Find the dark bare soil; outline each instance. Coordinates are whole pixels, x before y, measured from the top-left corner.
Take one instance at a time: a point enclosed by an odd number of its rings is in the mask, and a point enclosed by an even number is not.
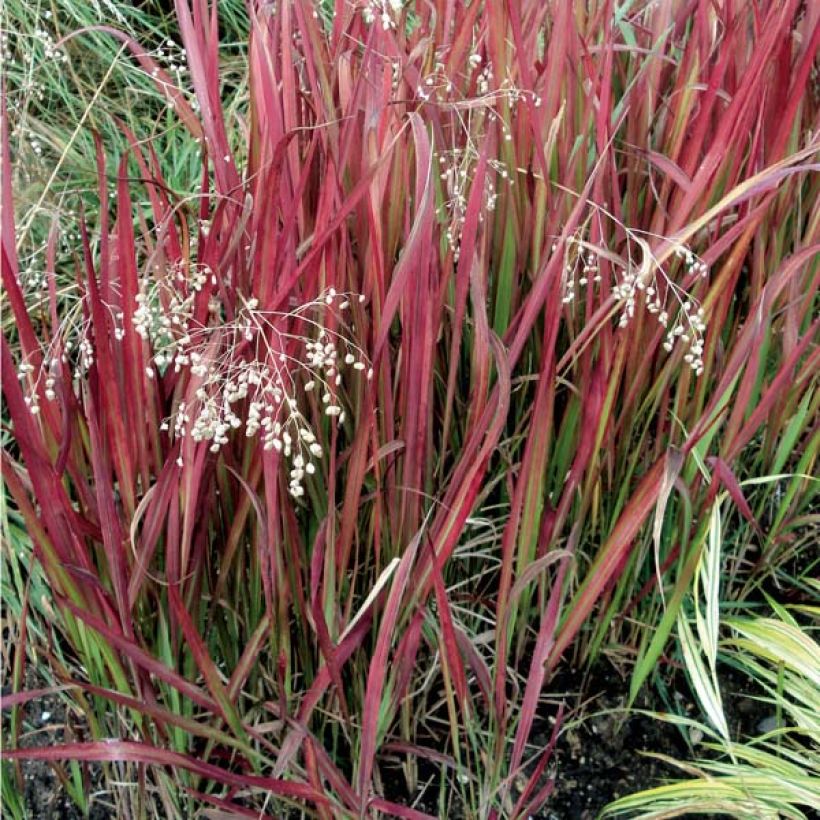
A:
[[[556,787],[548,806],[538,815],[545,820],[592,820],[610,802],[624,795],[655,786],[671,774],[669,766],[641,753],[646,752],[661,752],[672,757],[684,759],[688,754],[677,730],[668,724],[640,715],[631,716],[625,720],[621,708],[623,696],[606,694],[596,700],[593,711],[602,713],[585,721],[577,728],[569,728],[556,749]]]
[[[658,752],[676,759],[690,759],[690,752],[678,729],[672,725],[640,714],[627,715],[624,708],[628,683],[607,669],[582,679],[574,672],[560,674],[551,684],[551,690],[568,693],[564,699],[568,710],[552,761],[540,786],[544,785],[548,776],[554,776],[555,787],[548,803],[532,820],[593,820],[606,805],[619,797],[658,785],[680,773],[663,762],[643,753]],[[440,782],[432,767],[427,771],[422,764],[420,780],[425,780],[424,774],[434,778],[428,787],[408,798],[399,785],[389,798],[436,816]],[[545,722],[533,731],[531,746],[544,748],[548,745],[553,725]],[[647,694],[637,707],[651,711],[662,711],[663,707],[654,694]],[[450,820],[461,820],[465,816],[458,805],[450,805],[446,817]]]
[[[570,716],[560,737],[550,770],[555,776],[556,786],[548,805],[532,820],[593,820],[605,805],[623,795],[651,787],[679,774],[677,770],[641,752],[658,752],[684,761],[692,754],[675,726],[641,715],[624,716],[624,683],[617,678],[601,676],[585,680],[584,710]],[[80,820],[84,815],[70,798],[51,766],[37,761],[21,763],[24,782],[24,799],[28,818],[32,820]],[[40,746],[80,739],[65,732],[68,722],[64,703],[58,695],[51,695],[26,705],[24,712],[23,741],[25,745]],[[752,731],[762,715],[745,691],[745,680],[726,679],[726,705],[735,730],[745,733]],[[90,820],[108,820],[119,816],[103,790],[101,768],[91,765],[85,767],[86,793],[90,799]],[[434,781],[427,790],[408,801],[407,795],[393,794],[390,798],[433,814],[437,813],[438,784]],[[552,727],[546,723],[534,733],[533,741],[536,746],[546,746]],[[654,695],[648,695],[640,706],[660,711],[664,709]],[[451,807],[447,820],[459,820],[463,816],[456,807]],[[29,684],[32,689],[43,685],[32,679]],[[560,684],[573,684],[566,677]]]
[[[83,764],[84,790],[89,799],[89,814],[85,816],[69,795],[52,766],[43,761],[21,761],[20,770],[23,780],[23,795],[27,818],[31,820],[105,820],[115,817],[112,806],[108,804],[102,791],[102,772],[100,766],[93,764]],[[40,748],[83,739],[66,731],[69,721],[64,702],[59,695],[46,695],[25,705],[22,710],[23,724],[21,735],[21,745]],[[30,668],[26,676],[28,689],[42,688],[46,686]],[[19,789],[17,783],[4,781],[1,788]],[[60,773],[67,773],[64,767]]]

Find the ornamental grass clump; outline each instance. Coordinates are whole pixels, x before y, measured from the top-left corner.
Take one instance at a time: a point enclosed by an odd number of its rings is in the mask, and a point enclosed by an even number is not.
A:
[[[203,812],[278,818],[293,810],[317,817],[527,817],[546,806],[561,774],[554,761],[569,703],[555,676],[601,663],[618,673],[630,698],[677,667],[669,643],[706,545],[714,499],[726,491],[737,522],[729,598],[783,578],[817,495],[809,476],[817,458],[818,272],[817,96],[812,86],[820,29],[798,1],[751,3],[342,2],[174,2],[174,13],[141,30],[138,16],[112,26],[74,17],[66,0],[46,28],[78,80],[97,79],[84,104],[35,105],[19,69],[4,96],[2,147],[3,454],[10,612],[3,727],[6,783],[23,787],[22,760],[47,760],[83,812],[98,804],[116,816],[190,817]],[[67,706],[59,744],[34,748],[23,713],[45,690]],[[780,476],[770,489],[742,483],[751,474]],[[26,137],[42,133],[42,158]]]

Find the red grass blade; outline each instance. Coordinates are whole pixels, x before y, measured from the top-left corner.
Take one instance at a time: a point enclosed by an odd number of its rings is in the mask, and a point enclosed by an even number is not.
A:
[[[270,777],[236,773],[199,760],[191,756],[143,743],[112,739],[98,742],[63,744],[47,747],[7,750],[4,753],[8,759],[37,760],[52,762],[75,760],[87,762],[128,762],[184,769],[205,778],[242,789],[263,789],[277,796],[309,801],[317,805],[329,805],[329,800],[309,785]]]

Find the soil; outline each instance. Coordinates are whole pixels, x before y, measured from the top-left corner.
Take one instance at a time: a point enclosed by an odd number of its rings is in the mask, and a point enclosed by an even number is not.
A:
[[[552,691],[567,692],[566,704],[575,708],[574,714],[567,711],[552,760],[539,788],[546,784],[546,776],[554,776],[556,786],[547,804],[537,814],[531,815],[532,820],[594,820],[606,805],[619,797],[659,785],[666,780],[682,774],[678,769],[643,753],[657,752],[678,760],[691,759],[691,753],[679,729],[671,724],[640,714],[625,715],[624,705],[629,682],[612,675],[612,669],[599,669],[582,681],[576,673],[562,673],[551,684]],[[389,795],[390,799],[436,815],[439,780],[434,779],[428,789],[415,794],[410,800],[400,793]],[[533,729],[531,746],[547,747],[553,726],[546,722]],[[655,695],[646,693],[636,707],[649,711],[663,711],[663,706]],[[450,806],[447,815],[448,820],[462,820],[464,815],[458,806]],[[420,780],[425,781],[425,775],[436,777],[435,769],[420,766]]]
[[[23,779],[23,794],[27,817],[31,820],[108,820],[115,817],[113,807],[105,802],[105,794],[101,791],[102,777],[101,766],[94,764],[83,764],[83,773],[86,783],[85,793],[90,796],[90,812],[85,817],[67,792],[51,765],[42,761],[20,761],[20,768]],[[21,733],[21,745],[38,748],[80,740],[75,733],[68,731],[69,717],[63,700],[58,694],[43,696],[25,705],[22,710],[23,722]],[[46,683],[37,679],[36,674],[29,668],[26,676],[27,690],[45,687]]]
[[[556,775],[556,788],[546,806],[532,820],[593,820],[604,806],[620,796],[657,785],[681,773],[663,762],[641,754],[652,750],[682,760],[690,759],[691,753],[677,727],[642,715],[623,716],[624,682],[600,675],[586,679],[583,711],[565,718],[565,728],[560,736],[550,770]],[[70,798],[49,764],[35,761],[21,763],[27,816],[33,820],[80,820],[84,816]],[[67,730],[68,722],[64,703],[59,695],[49,695],[26,705],[24,712],[23,742],[31,747],[79,739]],[[762,717],[757,704],[748,697],[743,680],[728,679],[725,683],[726,705],[733,729],[750,732]],[[118,815],[102,789],[102,773],[98,766],[86,765],[84,771],[90,796],[90,820],[112,820]],[[410,802],[417,808],[436,815],[436,803],[423,793]],[[546,723],[533,732],[533,745],[546,746],[552,727]],[[664,707],[651,695],[647,695],[640,707],[660,711]],[[455,808],[447,817],[458,820],[462,814]],[[44,685],[40,681],[29,680],[29,689]],[[430,788],[430,795],[438,793],[438,785]],[[561,684],[571,684],[571,679],[564,679]]]
[[[605,806],[620,797],[660,785],[669,780],[686,777],[682,770],[646,753],[659,753],[674,760],[689,761],[698,754],[697,746],[691,747],[677,726],[642,714],[624,714],[629,680],[622,680],[609,668],[599,667],[582,680],[574,672],[559,674],[551,685],[552,691],[567,691],[566,704],[575,707],[575,713],[565,715],[564,723],[548,773],[555,778],[555,788],[548,802],[531,820],[594,820]],[[763,724],[772,718],[754,697],[762,693],[753,690],[745,676],[730,673],[722,678],[721,687],[727,719],[733,736],[752,736],[766,730]],[[699,719],[697,706],[690,700],[683,672],[673,675],[669,685],[678,684],[675,709]],[[636,709],[661,713],[668,709],[654,690],[645,688],[635,705]],[[436,803],[423,793],[411,801],[393,795],[395,800],[436,815]],[[553,726],[545,724],[533,731],[532,746],[544,748],[548,743]],[[457,808],[448,811],[447,820],[462,820],[463,815]],[[691,813],[686,816],[696,820],[708,816]],[[429,792],[436,795],[439,787],[435,781]]]
[[[590,706],[595,715],[567,731],[561,738],[556,750],[556,787],[548,804],[538,816],[544,820],[593,820],[608,803],[619,797],[658,785],[673,773],[668,765],[642,753],[660,752],[674,758],[685,759],[688,752],[677,729],[669,724],[641,715],[634,715],[624,719],[622,710],[624,698],[621,694],[602,693]],[[538,737],[537,743],[545,743],[547,739]]]
[[[556,789],[547,807],[537,816],[538,820],[593,820],[608,803],[628,794],[657,786],[668,780],[687,776],[681,769],[645,754],[652,751],[680,761],[691,760],[698,755],[697,738],[691,737],[691,747],[678,727],[643,714],[633,714],[623,720],[623,706],[628,682],[607,682],[599,669],[599,676],[586,683],[584,689],[590,699],[586,712],[591,716],[564,734],[556,749],[557,767]],[[750,737],[769,729],[764,725],[773,718],[756,698],[761,694],[745,676],[730,672],[721,677],[720,684],[724,708],[731,734],[736,737]],[[696,705],[690,700],[683,673],[679,672],[670,682],[679,686],[673,697],[678,701],[676,708],[696,719],[700,719]],[[654,690],[645,689],[639,696],[636,708],[659,713],[667,710]],[[708,816],[691,813],[686,817],[699,818]]]

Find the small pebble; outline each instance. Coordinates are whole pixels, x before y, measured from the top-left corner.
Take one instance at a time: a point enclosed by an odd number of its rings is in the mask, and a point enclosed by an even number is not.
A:
[[[770,715],[759,721],[756,727],[757,731],[764,734],[776,730],[783,723],[778,721],[777,715]]]

